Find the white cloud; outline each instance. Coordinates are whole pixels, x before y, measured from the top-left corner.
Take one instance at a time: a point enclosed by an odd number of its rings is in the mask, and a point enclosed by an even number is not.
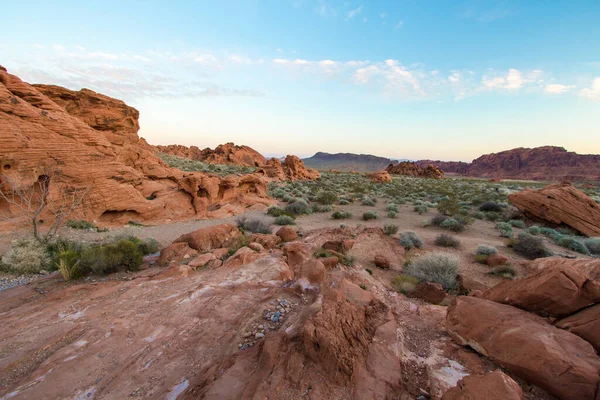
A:
[[[87,53],[87,56],[91,58],[97,58],[111,60],[115,60],[119,59],[119,56],[114,54],[107,53],[101,52],[91,52]]]
[[[289,64],[290,62],[291,61],[287,59],[277,58],[272,60],[274,61],[273,62],[277,64],[283,65],[285,64]]]
[[[214,55],[210,54],[200,54],[194,57],[194,61],[201,64],[207,64],[214,63],[218,60],[217,59]]]
[[[363,9],[363,5],[361,4],[360,6],[355,9],[351,10],[347,13],[346,20],[349,20],[353,18],[361,13]]]
[[[385,19],[387,15],[387,13],[383,12],[379,14],[380,18]]]
[[[399,29],[403,27],[404,22],[405,21],[401,20],[395,25],[394,29]]]
[[[33,47],[40,49],[44,49],[45,47],[39,44],[34,44]]]
[[[57,44],[55,44],[51,47],[55,50],[58,51],[64,51],[65,49],[65,47],[61,45]]]
[[[232,61],[232,62],[240,64],[252,64],[252,60],[249,58],[244,56],[234,55],[233,55],[228,58]]]
[[[579,92],[581,96],[591,100],[594,101],[600,102],[600,77],[596,77],[593,81],[592,86],[589,88],[585,88],[583,89]]]
[[[324,17],[331,16],[335,17],[337,14],[335,10],[324,0],[319,0],[319,2],[315,10],[318,14]]]
[[[81,51],[85,50],[85,48],[81,46],[78,45],[74,47],[78,50],[82,50]]]
[[[565,93],[575,87],[571,85],[553,84],[547,84],[544,89],[545,93],[550,94],[560,94]]]
[[[541,71],[535,70],[529,74],[527,78],[524,77],[522,72],[512,67],[505,76],[484,76],[481,81],[482,85],[482,89],[492,90],[496,89],[517,90],[523,87],[525,83],[534,82]]]
[[[132,55],[131,57],[132,59],[146,62],[150,62],[151,60],[149,58],[139,55]]]
[[[459,82],[461,78],[461,74],[458,72],[453,72],[448,78],[449,81],[453,83],[457,83]]]

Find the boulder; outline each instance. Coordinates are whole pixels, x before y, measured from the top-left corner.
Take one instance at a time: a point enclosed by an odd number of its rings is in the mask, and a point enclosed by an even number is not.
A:
[[[204,252],[220,248],[230,246],[242,238],[242,233],[234,226],[230,224],[222,224],[200,229],[182,236],[174,241],[174,243],[187,243],[192,248],[199,251]]]
[[[297,156],[291,155],[287,155],[283,163],[283,168],[285,172],[287,179],[292,181],[301,180],[315,180],[320,177],[320,173],[316,170],[310,168],[306,168],[303,162]]]
[[[284,242],[290,242],[295,240],[299,238],[296,231],[293,227],[289,226],[283,226],[276,232],[276,236],[278,236]]]
[[[198,256],[193,259],[187,265],[193,268],[201,268],[209,264],[209,262],[217,260],[217,258],[211,253],[206,253]]]
[[[413,162],[405,161],[396,164],[389,164],[386,170],[389,174],[393,174],[411,176],[430,178],[434,178],[438,179],[444,177],[444,172],[435,166],[431,164],[427,165],[423,167]]]
[[[497,302],[511,305],[543,316],[564,317],[592,304],[600,301],[600,282],[588,279],[584,274],[569,264],[568,260],[557,259],[557,262],[525,278],[505,281],[486,291],[481,297]]]
[[[388,258],[382,255],[376,255],[373,261],[375,265],[376,266],[383,269],[388,269],[392,266]]]
[[[316,259],[309,259],[304,261],[296,271],[296,279],[303,279],[307,280],[312,287],[321,285],[325,279],[326,273],[324,264],[320,261]]]
[[[551,185],[538,190],[527,189],[520,192],[509,195],[507,200],[526,215],[557,225],[564,224],[569,226],[587,236],[600,236],[600,205],[580,190],[569,184],[564,183]]]
[[[351,250],[354,245],[355,241],[349,239],[345,240],[330,240],[325,242],[321,247],[328,250],[334,251],[341,254],[346,254],[350,250]]]
[[[252,242],[247,246],[251,249],[257,252],[259,252],[264,251],[264,247],[259,243],[255,242]]]
[[[212,254],[218,259],[224,259],[229,253],[229,249],[227,248],[219,248],[211,251]]]
[[[507,257],[504,256],[499,254],[492,254],[487,257],[487,258],[485,262],[488,266],[493,267],[499,266],[506,265],[508,261]]]
[[[245,246],[239,249],[230,257],[223,263],[224,267],[234,268],[238,268],[246,265],[251,263],[261,257],[264,256],[256,252]]]
[[[438,305],[445,299],[447,295],[443,288],[441,284],[437,283],[427,282],[420,282],[415,288],[415,289],[408,294],[408,297],[415,298],[425,301],[429,303]]]
[[[329,256],[331,257],[320,258],[320,261],[325,265],[326,269],[330,269],[334,268],[338,265],[339,261],[338,257],[334,256]]]
[[[161,250],[160,255],[157,262],[159,266],[166,266],[172,263],[180,263],[185,260],[191,260],[199,254],[197,250],[191,248],[185,243],[174,243],[166,247]]]
[[[555,326],[559,328],[568,330],[570,332],[579,336],[587,341],[594,346],[597,352],[600,353],[600,304],[596,304],[593,306],[589,307],[569,316],[555,322]]]
[[[459,344],[467,346],[501,364],[520,378],[537,385],[561,399],[594,400],[600,381],[598,373],[600,368],[600,359],[591,345],[580,337],[552,325],[542,318],[514,307],[475,297],[459,296],[448,309],[446,321],[447,330]]]
[[[523,400],[523,393],[520,387],[515,381],[500,370],[493,370],[495,371],[482,375],[470,375],[460,380],[457,386],[449,390],[443,395],[442,400]]]
[[[283,254],[286,256],[287,262],[290,266],[290,267],[294,268],[299,265],[304,261],[311,257],[311,251],[309,246],[303,243],[297,242],[293,242],[287,243],[283,246]]]
[[[385,183],[390,182],[393,180],[388,172],[384,170],[385,171],[381,171],[370,173],[366,175],[372,182],[379,183]]]
[[[272,249],[278,246],[282,241],[280,237],[276,235],[272,234],[262,234],[258,233],[254,234],[250,237],[251,242],[255,242],[261,244],[264,248],[268,249]]]
[[[480,292],[484,292],[489,287],[475,280],[470,277],[463,274],[458,274],[457,277],[458,292],[462,295],[468,295],[475,291]]]

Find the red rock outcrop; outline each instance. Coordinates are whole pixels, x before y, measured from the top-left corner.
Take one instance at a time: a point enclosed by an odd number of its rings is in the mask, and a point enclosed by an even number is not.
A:
[[[70,192],[81,190],[90,190],[82,204],[72,216],[76,218],[96,221],[101,224],[124,223],[130,220],[152,221],[221,216],[235,214],[253,204],[269,204],[273,202],[266,196],[266,184],[260,176],[256,175],[223,179],[202,173],[185,173],[169,167],[151,152],[146,142],[137,136],[138,122],[138,111],[122,102],[85,89],[77,92],[55,86],[41,85],[31,86],[2,68],[0,74],[0,159],[1,173],[5,180],[21,187],[30,187],[43,175],[50,175],[50,194],[59,207]],[[14,212],[16,224],[17,210],[9,208],[7,204],[0,204],[0,210]],[[53,217],[48,213],[41,217],[47,221]]]
[[[234,226],[230,224],[221,224],[205,228],[200,229],[181,236],[173,242],[174,244],[181,243],[185,243],[191,248],[200,252],[204,252],[220,248],[227,247],[233,244],[242,237],[242,233]]]
[[[416,162],[422,166],[432,164],[446,172],[478,177],[565,181],[600,181],[600,155],[583,155],[568,151],[562,147],[548,146],[534,148],[517,148],[505,151],[483,155],[470,163],[423,160]]]
[[[560,320],[555,322],[555,326],[559,328],[568,330],[570,332],[579,336],[589,342],[595,347],[596,351],[600,353],[600,303],[598,303]]]
[[[457,342],[467,346],[499,363],[518,376],[541,387],[561,399],[595,400],[599,383],[600,359],[591,345],[580,337],[551,325],[545,319],[514,307],[474,297],[459,296],[453,305],[449,307],[446,321],[447,329]]]
[[[366,175],[371,181],[378,183],[382,183],[391,182],[392,179],[390,175],[387,171],[377,171],[379,172],[370,173]]]
[[[282,164],[279,159],[275,158],[270,159],[255,172],[270,178],[281,180],[288,180],[292,181],[303,180],[315,180],[320,177],[320,173],[316,170],[307,168],[302,161],[296,156],[292,155],[288,155]]]
[[[243,166],[258,167],[266,164],[266,158],[249,146],[243,145],[240,146],[230,142],[218,146],[214,149],[206,148],[201,150],[196,146],[187,147],[181,145],[155,146],[157,152],[169,154],[214,164],[230,164]]]
[[[565,224],[587,236],[600,236],[600,205],[583,192],[566,183],[547,186],[538,190],[527,189],[508,196],[509,202],[528,216],[542,220],[556,225]]]
[[[496,370],[484,375],[471,375],[466,377],[459,381],[457,386],[449,390],[443,395],[442,400],[523,400],[523,391],[516,382],[500,370]]]
[[[559,258],[553,258],[553,263],[546,263],[546,268],[542,269],[530,276],[521,279],[503,282],[485,292],[481,297],[497,302],[514,306],[524,310],[536,313],[542,316],[563,317],[571,314],[600,301],[600,282],[587,278],[586,274],[570,264],[571,260]]]
[[[430,178],[436,178],[436,179],[444,177],[444,172],[440,169],[432,165],[428,165],[423,167],[413,162],[404,161],[397,164],[391,164],[385,169],[389,174],[393,174],[410,176]]]

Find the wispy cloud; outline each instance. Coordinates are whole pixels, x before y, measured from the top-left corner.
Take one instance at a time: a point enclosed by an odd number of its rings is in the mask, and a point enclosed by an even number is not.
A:
[[[544,92],[548,94],[562,94],[567,92],[574,88],[574,86],[572,85],[552,84],[547,84],[544,89]]]
[[[458,13],[458,17],[464,19],[473,19],[477,21],[485,23],[494,21],[505,18],[511,14],[511,11],[504,2],[496,5],[489,8],[485,8],[479,7],[475,5],[468,6]]]
[[[593,81],[592,85],[591,87],[582,89],[579,93],[583,97],[596,102],[600,102],[600,77],[596,77]]]
[[[402,21],[401,19],[394,27],[394,29],[399,29],[403,27],[404,23],[403,19]]]
[[[525,84],[536,83],[541,84],[543,81],[543,72],[540,70],[533,70],[524,75],[519,69],[510,68],[506,75],[497,75],[494,73],[486,75],[482,78],[481,85],[481,89],[486,90],[495,90],[499,89],[510,90],[517,90],[522,88]]]
[[[333,16],[333,17],[337,16],[337,14],[334,8],[328,4],[325,0],[319,0],[317,7],[315,8],[315,12],[324,17]]]
[[[363,5],[361,4],[360,6],[347,12],[346,19],[347,21],[355,17],[361,13],[363,9]]]

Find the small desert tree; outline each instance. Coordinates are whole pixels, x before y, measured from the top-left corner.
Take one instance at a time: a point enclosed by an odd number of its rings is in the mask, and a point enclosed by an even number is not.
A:
[[[51,192],[50,187],[51,183],[58,173],[40,175],[35,183],[30,186],[19,185],[17,181],[6,175],[0,175],[0,200],[8,204],[7,211],[0,211],[0,219],[7,220],[21,217],[30,221],[33,237],[41,243],[47,243],[52,239],[68,217],[83,201],[89,192],[89,188],[79,188],[65,187],[58,191]],[[39,217],[46,211],[52,215],[51,225],[44,233],[39,226],[44,222]],[[16,213],[12,214],[11,209],[16,209]]]

